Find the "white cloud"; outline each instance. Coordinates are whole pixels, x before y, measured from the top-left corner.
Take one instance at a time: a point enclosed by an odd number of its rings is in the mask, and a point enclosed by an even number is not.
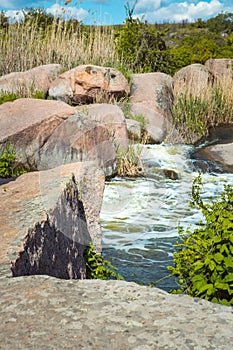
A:
[[[197,1],[193,0],[191,1],[187,1],[175,3],[170,3],[170,5],[158,8],[158,9],[150,11],[149,7],[148,9],[142,13],[135,11],[135,16],[140,15],[137,17],[142,18],[142,17],[146,20],[151,23],[167,21],[174,22],[172,21],[179,22],[186,19],[191,22],[196,20],[197,18],[201,18],[205,19],[210,17],[215,16],[222,11],[226,10],[223,3],[218,0],[211,0],[210,2],[204,1]],[[232,8],[233,11],[233,5]]]
[[[49,13],[50,13],[55,16],[61,16],[64,20],[68,20],[71,18],[77,19],[79,21],[83,21],[87,19],[89,15],[88,11],[87,11],[82,8],[78,8],[70,6],[69,7],[61,6],[57,4],[56,4],[45,10]]]

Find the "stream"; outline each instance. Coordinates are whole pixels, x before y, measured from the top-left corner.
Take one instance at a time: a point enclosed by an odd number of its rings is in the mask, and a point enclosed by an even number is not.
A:
[[[198,175],[198,170],[195,166],[195,161],[190,158],[194,146],[161,144],[159,145],[137,145],[146,168],[147,176],[134,179],[117,177],[106,182],[101,217],[101,221],[103,236],[103,255],[109,259],[113,258],[113,263],[126,280],[148,285],[152,282],[156,282],[156,287],[169,291],[177,287],[174,277],[168,277],[169,273],[166,267],[173,264],[173,253],[176,248],[172,245],[178,241],[178,226],[195,228],[202,219],[200,211],[190,208],[189,204],[191,199],[190,195],[193,181]],[[202,178],[204,186],[203,199],[208,200],[217,196],[222,191],[225,184],[233,183],[233,174],[225,173],[206,172],[202,174]],[[174,170],[178,175],[178,179],[174,180],[164,177],[163,170]]]

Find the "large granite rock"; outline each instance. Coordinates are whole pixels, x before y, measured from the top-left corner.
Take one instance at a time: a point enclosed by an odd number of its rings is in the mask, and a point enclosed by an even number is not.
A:
[[[56,79],[61,72],[62,68],[61,64],[47,64],[49,65],[44,65],[36,67],[30,70],[23,72],[14,72],[0,77],[0,92],[3,91],[9,93],[20,93],[26,96],[36,90],[42,91],[46,94],[48,92],[51,82]]]
[[[222,58],[220,59],[210,59],[205,62],[205,65],[209,70],[217,79],[222,85],[223,87],[227,82],[231,82],[232,85],[233,73],[233,59],[228,59]]]
[[[145,117],[145,127],[149,136],[148,142],[153,143],[159,143],[164,140],[170,128],[172,120],[173,94],[173,81],[171,77],[163,73],[147,73],[143,74],[133,74],[133,84],[132,84],[130,101],[131,105],[131,112],[133,115],[140,114]]]
[[[44,276],[30,276],[15,278],[0,278],[0,285],[1,294],[0,303],[0,347],[5,350],[21,349],[25,350],[34,349],[71,349],[142,350],[232,350],[233,338],[233,317],[232,308],[216,304],[203,300],[182,295],[171,295],[159,289],[147,287],[121,281],[102,281],[98,280],[66,281]]]
[[[173,78],[174,80],[174,96],[180,96],[186,94],[194,96],[203,96],[208,88],[212,86],[214,82],[214,76],[207,67],[201,64],[192,64],[183,68],[176,72]]]
[[[12,102],[3,103],[0,107],[0,152],[8,142],[15,146],[18,160],[27,167],[33,170],[37,170],[40,157],[40,150],[44,145],[59,125],[61,124],[68,118],[74,114],[74,108],[60,101],[55,101],[31,99],[19,99]]]
[[[0,264],[7,269],[7,275],[11,275],[9,267],[12,262],[13,276],[36,274],[46,274],[61,278],[85,278],[86,269],[83,255],[85,247],[93,242],[97,251],[101,252],[101,231],[99,214],[101,209],[104,186],[104,176],[101,170],[93,167],[93,163],[73,163],[46,171],[29,173],[21,176],[15,180],[0,186],[1,199],[0,204],[0,219],[1,223],[0,232],[1,241]]]
[[[0,152],[9,143],[13,144],[16,150],[17,160],[30,170],[43,170],[50,169],[59,165],[81,161],[95,161],[96,165],[104,169],[106,176],[111,176],[117,172],[117,158],[116,151],[118,147],[128,147],[128,138],[124,116],[119,107],[107,104],[92,106],[86,108],[86,114],[79,111],[63,102],[59,101],[28,99],[20,99],[13,102],[9,102],[0,106]]]
[[[38,163],[38,169],[47,169],[55,167],[62,164],[70,163],[80,161],[92,161],[104,170],[106,176],[111,176],[117,172],[117,159],[116,150],[112,141],[110,130],[104,125],[102,125],[93,121],[86,115],[76,110],[75,114],[59,125],[44,145],[40,152],[40,159]]]
[[[113,68],[88,65],[81,65],[60,75],[51,85],[49,91],[49,96],[55,99],[74,104],[81,104],[92,103],[96,101],[104,102],[110,98],[120,98],[126,95],[129,91],[129,86],[127,81],[123,74]]]
[[[79,110],[86,114],[88,119],[108,129],[111,139],[117,150],[119,148],[123,149],[127,148],[129,144],[126,120],[121,108],[116,105],[104,103],[100,104],[92,104],[84,106],[79,107]]]

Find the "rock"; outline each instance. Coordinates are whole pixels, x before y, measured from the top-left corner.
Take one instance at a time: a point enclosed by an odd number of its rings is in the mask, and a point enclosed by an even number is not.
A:
[[[202,96],[209,87],[213,85],[214,81],[214,77],[207,67],[201,64],[192,64],[183,68],[176,72],[173,78],[174,80],[174,96],[180,96],[183,94],[190,94],[193,96]]]
[[[126,126],[123,114],[117,106],[102,105],[90,107],[90,115],[83,114],[74,108],[60,101],[25,99],[20,99],[13,102],[4,103],[0,108],[0,151],[9,143],[13,144],[15,148],[17,156],[17,160],[26,168],[32,170],[46,170],[60,165],[82,161],[95,161],[96,165],[104,169],[106,176],[111,176],[117,172],[117,159],[116,150],[118,145],[127,147],[128,141]],[[93,113],[95,112],[96,116],[96,121]],[[115,123],[112,122],[115,117]]]
[[[99,124],[92,120],[86,115],[77,110],[76,110],[74,115],[70,117],[61,124],[56,129],[44,145],[40,152],[40,159],[38,163],[38,170],[47,169],[55,167],[61,164],[65,164],[80,161],[94,161],[96,165],[104,170],[106,176],[111,176],[117,173],[117,157],[115,148],[112,140],[112,136],[109,129],[104,125]]]
[[[81,65],[60,75],[51,85],[49,91],[49,96],[55,99],[63,101],[67,103],[71,102],[73,104],[84,104],[96,102],[104,102],[112,98],[120,98],[126,95],[129,91],[128,83],[125,77],[118,71],[112,68],[89,65]]]
[[[42,172],[27,173],[7,184],[0,186],[1,199],[0,206],[0,216],[1,222],[0,233],[1,241],[0,262],[1,266],[5,266],[8,277],[10,274],[10,265],[11,261],[13,276],[37,274],[45,274],[61,278],[85,278],[86,270],[83,254],[86,246],[93,242],[97,251],[101,252],[101,230],[99,214],[101,209],[104,186],[104,176],[101,170],[93,167],[93,164],[81,163],[74,163]]]
[[[136,142],[140,142],[142,138],[143,133],[142,128],[142,127],[138,121],[130,119],[126,119],[126,123],[129,137],[129,139],[134,141]]]
[[[225,143],[223,144],[217,144],[212,146],[208,146],[201,149],[193,155],[195,159],[202,160],[206,160],[211,162],[215,162],[219,165],[212,170],[214,171],[229,172],[233,172],[233,143]]]
[[[89,119],[98,124],[108,129],[112,141],[117,149],[120,147],[124,149],[128,147],[129,142],[128,141],[128,136],[125,117],[120,107],[116,105],[104,103],[102,104],[97,104],[87,105],[83,107],[81,106],[79,110],[86,114]]]
[[[130,100],[131,106],[131,111],[132,115],[141,114],[145,117],[145,127],[149,136],[148,142],[153,143],[159,143],[164,140],[170,128],[172,120],[173,94],[173,81],[171,77],[163,73],[146,73],[144,74],[133,74],[133,81]]]
[[[220,59],[210,59],[206,61],[205,65],[212,74],[217,78],[218,82],[222,84],[223,87],[226,83],[231,83],[231,88],[232,86],[233,72],[233,59],[228,59],[222,58]]]
[[[40,153],[41,149],[59,125],[63,123],[69,117],[74,114],[74,109],[63,102],[57,101],[30,99],[19,99],[12,102],[3,103],[0,107],[0,152],[7,143],[11,143],[15,146],[19,161],[24,164],[28,168],[37,170],[40,158]]]
[[[203,300],[182,295],[172,295],[156,288],[147,287],[121,281],[81,280],[77,281],[73,280],[67,281],[45,276],[29,276],[16,278],[0,278],[1,297],[0,302],[1,313],[0,332],[0,344],[3,349],[69,349],[77,349],[136,350],[148,350],[152,349],[161,350],[191,350],[198,349],[213,350],[231,350],[233,341],[233,319],[232,308]]]
[[[63,67],[59,64],[49,64],[47,65],[43,65],[24,72],[14,72],[4,76],[0,77],[0,92],[3,91],[9,93],[20,93],[20,95],[28,96],[28,92],[30,93],[36,90],[42,91],[47,94],[51,83],[60,73]]]

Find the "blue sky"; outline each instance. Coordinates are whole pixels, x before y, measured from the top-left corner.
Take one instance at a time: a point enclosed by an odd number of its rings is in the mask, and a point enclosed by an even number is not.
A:
[[[68,4],[64,7],[65,1],[59,0],[42,0],[38,1],[34,0],[0,0],[0,10],[4,10],[8,16],[20,15],[20,10],[27,7],[31,7],[36,8],[41,7],[54,14],[65,13],[66,18],[71,16],[83,21],[83,23],[90,24],[90,23],[105,24],[123,24],[126,16],[124,5],[128,2],[132,6],[135,0],[89,0],[91,1],[80,0],[66,1]],[[135,16],[146,19],[151,23],[160,23],[164,21],[169,22],[178,22],[184,20],[194,21],[198,18],[206,19],[215,16],[221,12],[229,12],[233,13],[233,0],[148,0],[138,0],[134,12]]]

